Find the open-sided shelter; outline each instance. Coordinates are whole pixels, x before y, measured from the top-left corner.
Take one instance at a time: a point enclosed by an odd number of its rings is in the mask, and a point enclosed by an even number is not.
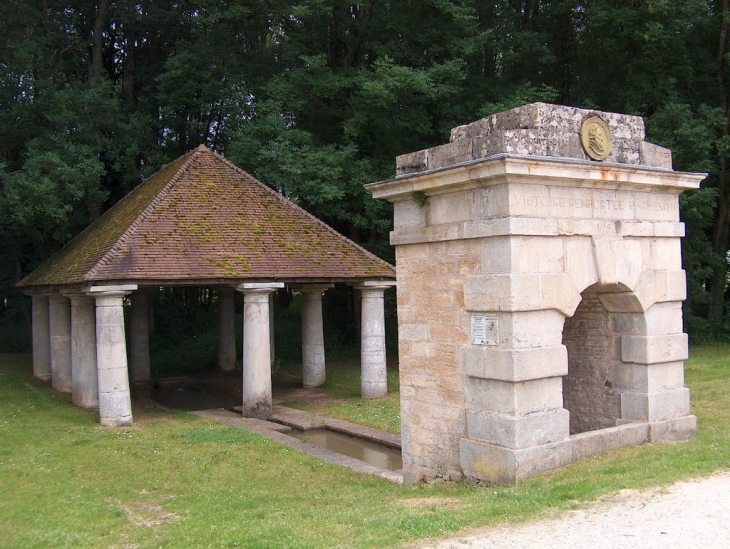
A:
[[[348,283],[362,292],[362,394],[366,397],[381,397],[386,392],[383,291],[395,284],[395,268],[348,239],[203,145],[157,171],[63,248],[19,283],[33,299],[33,375],[52,382],[54,389],[72,393],[73,403],[85,407],[98,407],[102,425],[122,425],[132,423],[129,371],[134,382],[150,379],[148,309],[149,293],[163,286],[210,286],[218,290],[220,318],[219,360],[222,370],[235,365],[234,289],[244,294],[243,414],[264,419],[271,411],[270,328],[270,294],[287,283],[303,294],[303,374],[305,387],[323,383],[325,365],[322,326],[321,294],[337,282]],[[128,365],[122,298],[131,294],[129,369]]]

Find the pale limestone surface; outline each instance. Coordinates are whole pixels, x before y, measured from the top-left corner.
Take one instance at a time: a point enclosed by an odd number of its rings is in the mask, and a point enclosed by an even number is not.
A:
[[[36,294],[32,294],[32,330],[33,352],[33,373],[36,378],[45,381],[51,380],[51,352],[50,335],[49,312],[49,303],[47,295]]]
[[[127,285],[123,286],[105,286],[91,287],[88,293],[95,298],[96,359],[98,376],[98,394],[100,424],[104,426],[122,426],[131,425],[133,421],[129,381],[123,306],[123,297],[137,289],[137,285]]]
[[[324,384],[326,380],[326,364],[324,344],[322,307],[322,293],[334,285],[309,284],[296,286],[292,288],[302,293],[302,353],[303,387],[318,387]]]
[[[49,299],[49,317],[51,361],[51,381],[53,389],[62,392],[72,393],[72,384],[71,335],[71,313],[70,300],[65,296],[58,294],[50,294]]]
[[[404,479],[411,482],[441,478],[483,483],[510,483],[592,453],[649,440],[675,440],[693,436],[696,425],[682,377],[688,339],[682,332],[681,302],[686,298],[686,276],[682,269],[680,240],[685,228],[679,220],[679,193],[698,186],[704,175],[672,172],[670,152],[645,142],[643,121],[637,117],[535,103],[453,129],[451,143],[397,158],[398,178],[368,185],[374,196],[394,202],[394,228],[390,241],[396,248]],[[605,162],[590,161],[580,146],[581,121],[597,114],[607,123],[613,136],[613,150]],[[496,346],[472,343],[471,314],[486,315],[497,323]]]
[[[98,376],[96,355],[95,304],[94,299],[80,292],[66,294],[71,301],[71,344],[72,366],[72,401],[74,405],[86,408],[98,408]]]
[[[384,293],[393,284],[371,283],[366,283],[355,287],[361,292],[361,398],[379,398],[387,395],[387,371],[385,342]]]
[[[270,305],[269,294],[282,287],[284,283],[242,283],[236,289],[244,294],[243,330],[242,383],[242,408],[244,416],[262,419],[267,419],[271,412],[272,406],[270,338]]]

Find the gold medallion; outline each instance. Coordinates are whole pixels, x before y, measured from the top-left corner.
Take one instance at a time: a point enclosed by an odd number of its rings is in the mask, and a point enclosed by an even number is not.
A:
[[[611,150],[611,135],[608,126],[604,120],[597,116],[593,115],[585,119],[582,125],[580,133],[581,144],[585,152],[591,159],[600,161],[607,158]]]

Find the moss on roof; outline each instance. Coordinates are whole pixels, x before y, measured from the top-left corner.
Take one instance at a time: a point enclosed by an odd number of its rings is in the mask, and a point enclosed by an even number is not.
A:
[[[158,171],[21,282],[20,286],[68,285],[98,281],[162,281],[179,282],[204,279],[352,279],[395,278],[393,267],[349,240],[220,156],[201,146]]]

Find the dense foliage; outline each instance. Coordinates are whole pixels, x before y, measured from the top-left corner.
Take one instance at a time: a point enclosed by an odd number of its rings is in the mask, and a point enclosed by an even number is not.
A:
[[[356,3],[339,0],[70,0],[3,0],[0,4],[0,301],[3,331],[22,325],[22,301],[14,283],[162,164],[203,142],[352,238],[391,260],[387,239],[391,216],[388,204],[371,199],[362,184],[393,176],[395,155],[446,142],[449,128],[528,101],[542,100],[645,116],[649,139],[673,149],[676,169],[710,172],[702,190],[682,196],[682,213],[688,225],[684,252],[691,288],[685,316],[694,339],[718,339],[730,333],[727,259],[730,212],[728,172],[730,105],[728,77],[728,0],[498,0],[489,3],[472,0],[374,0]]]

